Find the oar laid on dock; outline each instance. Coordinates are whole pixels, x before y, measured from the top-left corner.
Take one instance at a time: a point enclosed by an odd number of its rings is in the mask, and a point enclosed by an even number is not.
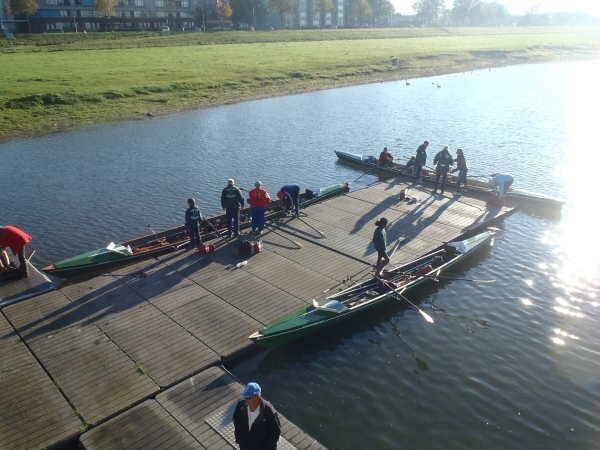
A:
[[[300,243],[289,238],[283,234],[276,231],[272,228],[265,225],[265,228],[277,235],[278,235],[291,242],[299,249],[304,248],[304,246]]]
[[[303,223],[318,233],[322,238],[326,238],[327,237],[326,234],[320,231],[311,225],[309,224],[298,216],[294,216],[298,219]]]
[[[235,256],[238,256],[239,252],[233,245],[230,245],[230,242],[228,242],[220,232],[214,227],[212,223],[207,220],[205,220],[209,225],[227,246],[229,244],[231,249]]]

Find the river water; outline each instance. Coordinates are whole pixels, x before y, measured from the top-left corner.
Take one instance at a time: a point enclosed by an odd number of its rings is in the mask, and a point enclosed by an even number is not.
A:
[[[435,282],[411,297],[436,320],[432,325],[401,303],[389,303],[357,319],[284,348],[256,353],[228,367],[241,381],[259,381],[265,394],[286,416],[330,449],[466,449],[590,449],[600,447],[600,330],[596,322],[600,317],[599,246],[597,239],[597,169],[600,165],[597,141],[600,61],[518,66],[402,82],[367,85],[251,102],[143,121],[100,125],[45,137],[17,140],[0,145],[4,194],[0,206],[0,223],[18,226],[35,237],[38,267],[85,251],[147,233],[149,222],[155,230],[181,224],[188,196],[196,196],[205,215],[219,213],[219,194],[229,176],[248,189],[258,178],[272,194],[285,182],[298,181],[304,189],[357,178],[361,171],[336,162],[333,149],[376,154],[386,145],[396,157],[408,155],[425,139],[431,140],[430,155],[446,144],[464,150],[473,174],[506,171],[516,176],[515,187],[569,198],[560,215],[520,212],[506,219],[492,246],[453,271],[460,276],[497,279],[496,283]],[[367,174],[355,188],[377,180]]]

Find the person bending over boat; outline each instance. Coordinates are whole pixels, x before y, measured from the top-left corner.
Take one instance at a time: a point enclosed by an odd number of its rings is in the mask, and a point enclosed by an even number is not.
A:
[[[262,234],[265,222],[265,209],[271,199],[266,190],[262,188],[262,184],[261,181],[255,181],[255,189],[249,190],[249,197],[247,201],[251,209],[252,222],[251,224],[253,233],[257,231]]]
[[[505,202],[508,192],[508,190],[513,183],[514,179],[512,175],[499,173],[495,174],[492,174],[491,177],[488,181],[493,190],[493,195],[498,195],[498,201],[492,202],[498,206],[503,206]]]
[[[468,168],[464,154],[462,149],[458,149],[456,153],[457,153],[457,158],[453,161],[457,163],[457,169],[459,172],[459,176],[457,180],[457,188],[456,193],[459,194],[461,193],[461,184],[464,183],[464,187],[467,188],[467,176]]]
[[[412,156],[405,166],[404,171],[405,172],[408,174],[414,174],[415,168],[416,156]]]
[[[446,179],[451,166],[454,164],[454,160],[449,152],[449,146],[445,146],[435,157],[433,162],[436,167],[436,179],[435,186],[433,192],[434,196],[437,192],[438,184],[440,177],[442,177],[441,192],[439,193],[444,194],[444,191]]]
[[[281,202],[287,212],[293,209],[295,210],[295,215],[299,217],[299,206],[300,186],[297,184],[286,184],[278,191],[277,195]]]
[[[392,167],[393,165],[393,157],[392,155],[388,153],[388,150],[386,146],[380,154],[378,162],[379,166],[386,167]]]
[[[239,236],[239,219],[240,215],[239,213],[240,209],[244,204],[243,196],[239,188],[234,186],[234,180],[229,178],[227,187],[223,189],[221,199],[221,205],[226,215],[227,226],[228,232],[227,236],[232,238],[232,230],[234,238],[235,237]]]
[[[257,383],[251,382],[246,387],[242,393],[243,400],[239,401],[235,408],[233,416],[235,441],[239,446],[239,450],[276,450],[279,437],[281,433],[281,424],[277,413],[269,402],[262,399],[261,394],[261,388]]]
[[[387,253],[387,240],[385,228],[389,221],[385,218],[380,218],[375,224],[377,227],[373,235],[373,243],[374,247],[377,252],[377,259],[375,267],[375,274],[378,278],[382,274],[384,267],[389,263],[390,259]]]
[[[6,248],[10,248],[13,254],[14,255],[18,255],[19,263],[19,269],[22,276],[26,277],[29,276],[27,262],[25,256],[25,245],[32,240],[32,237],[18,228],[11,226],[0,227],[0,271],[5,272],[11,270],[10,260],[6,251]]]
[[[415,172],[417,179],[417,181],[421,181],[422,168],[426,164],[427,158],[427,152],[426,150],[429,144],[429,140],[425,140],[423,144],[419,146],[416,152],[415,167]]]
[[[196,205],[195,199],[191,197],[188,201],[188,208],[185,215],[185,223],[188,228],[189,233],[190,237],[190,248],[198,248],[202,245],[202,241],[200,236],[199,227],[200,224],[204,219],[199,209]]]

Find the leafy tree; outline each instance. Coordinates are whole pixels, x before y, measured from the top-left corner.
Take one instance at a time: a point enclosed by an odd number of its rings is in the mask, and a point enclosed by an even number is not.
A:
[[[260,0],[229,0],[233,13],[231,17],[231,20],[236,23],[246,23],[254,25],[255,20],[259,22],[266,12],[266,9],[261,5]]]
[[[221,19],[227,19],[232,16],[233,11],[230,5],[228,0],[217,0],[216,12],[218,17]]]
[[[367,17],[374,13],[372,8],[367,0],[353,0],[350,4],[347,10],[349,14],[349,18],[356,24],[357,20],[360,25],[361,25],[365,22]]]
[[[445,0],[418,0],[413,6],[414,12],[422,17],[425,16],[429,21],[434,20],[437,26],[437,20],[440,15],[445,9]]]
[[[19,14],[25,14],[28,22],[29,34],[31,34],[31,30],[29,18],[34,13],[38,10],[38,3],[34,0],[9,0],[7,9],[9,13],[14,15]]]
[[[329,0],[313,0],[313,7],[314,11],[319,13],[322,19],[322,26],[324,29],[325,23],[325,18],[326,14],[330,13],[332,14],[337,11],[336,6]]]
[[[460,24],[464,26],[471,12],[472,8],[479,4],[481,0],[453,0],[453,6],[451,16],[455,24]]]
[[[283,15],[289,15],[293,16],[295,12],[296,8],[296,0],[267,0],[268,11],[271,13],[275,13],[279,14],[280,18],[280,25],[282,29],[284,28],[283,23]]]
[[[373,11],[372,16],[375,21],[379,20],[379,23],[383,23],[383,19],[385,19],[389,17],[395,12],[395,8],[389,0],[369,0],[370,5]]]
[[[108,19],[110,25],[109,28],[112,29],[112,23],[111,18],[114,11],[115,7],[118,3],[118,0],[97,0],[96,8],[97,12],[103,16]]]

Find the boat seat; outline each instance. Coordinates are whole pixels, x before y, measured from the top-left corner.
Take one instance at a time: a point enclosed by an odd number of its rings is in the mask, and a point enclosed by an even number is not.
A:
[[[427,274],[433,271],[433,267],[430,265],[426,265],[428,266],[425,266],[416,272],[415,271],[415,275],[422,275]]]

